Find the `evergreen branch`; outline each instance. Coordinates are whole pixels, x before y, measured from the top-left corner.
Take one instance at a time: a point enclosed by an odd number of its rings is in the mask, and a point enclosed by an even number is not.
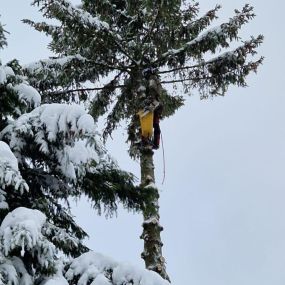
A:
[[[44,9],[46,14],[45,15],[50,17],[52,16],[56,18],[64,23],[66,28],[69,22],[72,23],[72,29],[74,29],[74,20],[88,35],[88,31],[92,30],[92,31],[104,33],[105,35],[109,36],[109,40],[113,41],[121,53],[123,54],[134,63],[136,64],[136,61],[120,43],[120,39],[117,34],[117,33],[112,31],[110,25],[106,22],[97,17],[93,17],[90,13],[81,9],[74,7],[69,1],[63,0],[55,0],[47,4],[45,1]],[[104,38],[103,36],[98,34],[96,37],[102,39],[101,45],[102,43],[107,51],[108,49],[108,39]],[[41,2],[45,0],[35,0],[33,4]]]
[[[7,33],[7,30],[6,32],[1,24],[0,22],[0,48],[4,48],[2,47],[7,46],[7,42],[6,40],[5,33]]]
[[[191,81],[196,82],[203,80],[210,80],[215,78],[217,76],[205,76],[203,77],[191,77],[179,79],[169,80],[162,81],[159,83],[164,84],[182,83],[183,83],[187,81]],[[259,64],[261,64],[264,59],[264,57],[261,57],[260,59],[255,62],[251,62],[244,66],[245,67],[250,67],[251,70],[256,71]],[[236,69],[233,69],[229,71],[233,71]]]
[[[106,32],[111,35],[113,36],[112,39],[113,41],[119,49],[120,52],[122,53],[136,65],[137,65],[137,61],[129,54],[117,40],[114,36],[113,32],[112,34],[108,29]]]
[[[206,76],[204,77],[188,78],[181,79],[177,79],[166,81],[168,80],[159,82],[162,84],[168,84],[179,83],[183,83],[187,81],[194,81],[205,80],[210,79],[213,77]]]
[[[178,71],[188,69],[190,69],[203,66],[207,64],[208,63],[200,63],[202,64],[198,64],[190,66],[183,66],[167,70],[162,71],[158,71],[157,74],[165,74]]]
[[[193,39],[193,36],[197,37],[199,33],[210,25],[213,20],[217,18],[217,13],[220,8],[221,10],[221,5],[216,5],[215,9],[210,10],[203,16],[193,21],[192,22],[190,17],[190,23],[187,23],[188,21],[186,20],[186,24],[182,26],[181,30],[179,32],[181,37],[189,40],[190,38]],[[196,14],[198,8],[194,6],[194,13]]]
[[[95,62],[79,55],[73,55],[62,57],[49,59],[30,64],[24,67],[24,73],[28,78],[29,82],[35,87],[44,92],[44,97],[53,94],[65,94],[73,92],[71,91],[65,92],[71,88],[72,90],[75,82],[80,83],[86,82],[86,80],[95,80],[99,78],[98,72],[103,70],[107,72],[111,70],[117,70],[121,73],[129,71],[125,68],[117,68],[116,64],[113,66],[99,62]],[[54,91],[55,88],[64,86],[66,90],[58,91]],[[89,90],[83,90],[84,88],[74,90],[83,92]],[[96,88],[97,90],[101,90],[101,88]]]
[[[203,61],[203,62],[195,65],[189,66],[182,66],[175,68],[158,72],[158,74],[165,74],[178,71],[204,67],[209,66],[211,65],[213,68],[213,65],[219,63],[220,67],[222,65],[228,65],[227,61],[228,63],[229,59],[232,63],[237,62],[240,64],[245,62],[245,59],[248,54],[254,55],[256,53],[255,49],[263,42],[263,37],[264,36],[260,35],[256,38],[252,37],[249,41],[245,41],[244,44],[235,49],[231,51],[226,52],[222,54],[207,61]]]
[[[112,98],[115,94],[116,87],[118,84],[122,72],[117,75],[107,84],[103,87],[103,88],[97,95],[92,102],[90,108],[90,113],[93,117],[96,121],[97,120],[99,116],[103,115],[106,111],[108,106],[112,103]]]
[[[196,57],[201,57],[201,54],[208,52],[208,51],[215,52],[217,47],[229,47],[228,39],[230,42],[238,38],[238,32],[242,26],[255,16],[253,12],[253,8],[247,4],[241,11],[235,10],[236,15],[230,19],[228,23],[224,23],[199,35],[199,36],[192,40],[184,44],[179,48],[169,50],[163,54],[153,64],[161,65],[166,62],[170,64],[176,65],[176,61],[182,60],[184,64],[183,58]]]
[[[227,62],[224,66],[220,61],[221,65],[214,65],[212,69],[205,70],[201,71],[193,71],[187,78],[183,78],[166,81],[162,81],[161,84],[167,84],[182,83],[186,89],[186,91],[189,86],[193,88],[199,87],[199,89],[202,93],[201,98],[204,99],[209,97],[206,93],[206,96],[204,90],[208,91],[212,95],[224,95],[229,85],[236,85],[245,87],[246,85],[245,77],[251,72],[256,72],[259,65],[262,64],[264,58],[262,57],[257,60],[246,64],[242,63],[231,67],[231,61]],[[223,71],[217,69],[218,67],[223,68]],[[206,76],[200,76],[204,74]]]
[[[152,33],[154,29],[156,22],[158,18],[159,13],[159,9],[157,9],[155,16],[152,22],[149,30],[148,31],[148,32],[142,40],[142,45],[144,45]]]
[[[36,30],[40,32],[44,32],[45,34],[49,36],[53,36],[55,33],[59,33],[60,29],[60,27],[58,26],[51,25],[44,22],[37,22],[37,23],[31,20],[27,19],[23,19],[22,22],[26,24],[27,24],[32,27]]]
[[[103,137],[104,141],[106,141],[109,134],[111,136],[112,133],[116,128],[120,120],[124,118],[125,116],[126,111],[124,107],[125,105],[125,95],[126,94],[122,93],[121,94],[118,98],[116,103],[111,112],[108,114],[107,118],[106,122],[107,120],[106,126],[103,132]]]
[[[97,173],[87,173],[84,179],[82,187],[83,192],[91,201],[91,202],[101,215],[102,211],[102,206],[103,206],[105,213],[110,215],[117,210],[117,203],[120,202],[123,206],[129,210],[138,212],[144,209],[152,200],[156,192],[151,189],[141,188],[134,185],[136,178],[132,174],[113,168],[103,168],[98,169]]]

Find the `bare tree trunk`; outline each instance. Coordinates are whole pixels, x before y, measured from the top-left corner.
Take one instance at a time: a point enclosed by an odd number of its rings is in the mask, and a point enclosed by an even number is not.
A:
[[[162,248],[163,244],[161,240],[160,233],[164,228],[159,224],[160,215],[159,217],[159,206],[158,202],[159,196],[158,190],[155,186],[154,166],[153,159],[153,152],[151,144],[144,146],[141,151],[141,157],[140,161],[141,167],[141,187],[151,188],[155,193],[153,200],[149,204],[145,206],[144,213],[143,232],[140,238],[144,240],[144,250],[142,254],[147,269],[152,270],[156,272],[162,276],[162,277],[170,282],[169,277],[166,271],[165,260],[162,254]]]

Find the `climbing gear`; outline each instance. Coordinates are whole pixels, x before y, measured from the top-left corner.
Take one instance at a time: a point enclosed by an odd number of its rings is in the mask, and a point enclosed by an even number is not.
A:
[[[142,72],[142,73],[144,77],[144,78],[148,79],[151,75],[155,75],[156,74],[158,70],[157,69],[152,67],[147,67],[149,68],[145,68]]]
[[[150,139],[152,137],[153,133],[153,122],[154,112],[152,111],[142,111],[142,110],[138,112],[138,113],[140,120],[141,128],[141,132],[142,138],[146,139]]]
[[[142,141],[144,142],[151,141],[153,150],[154,149],[158,149],[160,144],[160,133],[161,135],[160,124],[159,126],[162,111],[162,107],[157,100],[149,108],[148,110],[140,110],[138,113],[140,119],[141,131]]]
[[[154,111],[153,122],[154,135],[153,138],[153,149],[158,149],[160,144],[160,136],[161,132],[159,123],[160,121],[160,116],[158,111],[156,110]]]

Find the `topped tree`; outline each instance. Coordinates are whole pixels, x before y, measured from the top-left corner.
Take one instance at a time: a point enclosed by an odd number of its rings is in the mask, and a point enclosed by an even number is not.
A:
[[[160,237],[161,226],[159,225],[158,192],[154,184],[153,143],[150,138],[141,137],[138,112],[154,112],[159,108],[159,117],[163,118],[171,115],[184,104],[183,96],[178,96],[166,89],[167,84],[181,84],[186,95],[191,89],[197,88],[203,99],[213,96],[224,95],[229,85],[246,86],[246,76],[262,63],[262,58],[252,61],[247,58],[256,54],[256,49],[263,39],[262,35],[245,40],[237,47],[230,49],[231,42],[240,42],[239,32],[242,26],[249,22],[254,16],[253,7],[246,5],[240,10],[235,10],[232,18],[214,28],[210,27],[217,16],[219,5],[202,16],[199,13],[199,3],[192,1],[152,1],[108,0],[98,1],[84,0],[76,7],[66,0],[35,0],[34,4],[39,6],[44,16],[49,19],[58,19],[59,25],[38,23],[28,20],[24,21],[40,31],[52,37],[49,47],[58,57],[27,66],[25,72],[31,84],[37,87],[42,92],[44,100],[69,101],[71,97],[85,100],[88,91],[97,91],[96,96],[92,97],[91,112],[95,119],[107,112],[106,126],[104,133],[105,137],[111,134],[122,119],[128,122],[128,134],[130,145],[130,156],[141,158],[141,188],[154,189],[156,194],[144,210],[144,231],[142,237],[145,243],[143,256],[147,268],[156,271],[165,279],[169,279],[165,267],[165,262],[161,251],[162,243]],[[103,85],[87,88],[83,85],[87,81],[95,82],[107,76],[109,81]],[[160,127],[156,125],[158,134]]]

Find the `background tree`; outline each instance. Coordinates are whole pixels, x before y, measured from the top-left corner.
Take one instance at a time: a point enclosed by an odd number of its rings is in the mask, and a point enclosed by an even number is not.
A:
[[[158,103],[163,107],[162,118],[172,115],[184,102],[183,97],[165,89],[166,84],[182,85],[184,94],[188,94],[194,88],[198,89],[202,99],[225,94],[229,85],[246,86],[246,76],[261,64],[262,58],[252,61],[247,58],[255,54],[257,46],[264,40],[262,36],[252,37],[246,41],[241,41],[239,34],[241,27],[254,17],[253,8],[247,4],[240,10],[235,10],[235,15],[228,21],[210,29],[210,25],[217,18],[218,6],[199,17],[199,3],[192,1],[96,1],[84,0],[77,8],[66,0],[56,0],[52,1],[36,0],[34,4],[39,5],[44,17],[59,20],[60,26],[46,23],[35,23],[29,20],[24,21],[53,38],[49,46],[59,57],[49,60],[40,62],[25,69],[25,73],[33,86],[37,86],[46,100],[67,101],[71,98],[82,100],[89,90],[99,91],[92,101],[91,108],[92,115],[95,119],[108,112],[104,134],[105,139],[116,128],[121,120],[127,120],[130,146],[130,155],[135,158],[139,157],[141,162],[141,185],[143,189],[152,189],[155,194],[152,200],[144,209],[144,230],[142,236],[144,240],[144,251],[142,255],[148,268],[157,272],[165,279],[169,279],[165,267],[165,261],[162,255],[160,233],[162,229],[159,222],[158,192],[154,184],[153,146],[150,139],[142,143],[139,128],[139,120],[137,114],[140,110],[153,110]],[[80,85],[89,81],[93,82],[107,76],[113,79],[102,86],[88,88]],[[229,50],[231,42],[241,42],[241,44]]]

